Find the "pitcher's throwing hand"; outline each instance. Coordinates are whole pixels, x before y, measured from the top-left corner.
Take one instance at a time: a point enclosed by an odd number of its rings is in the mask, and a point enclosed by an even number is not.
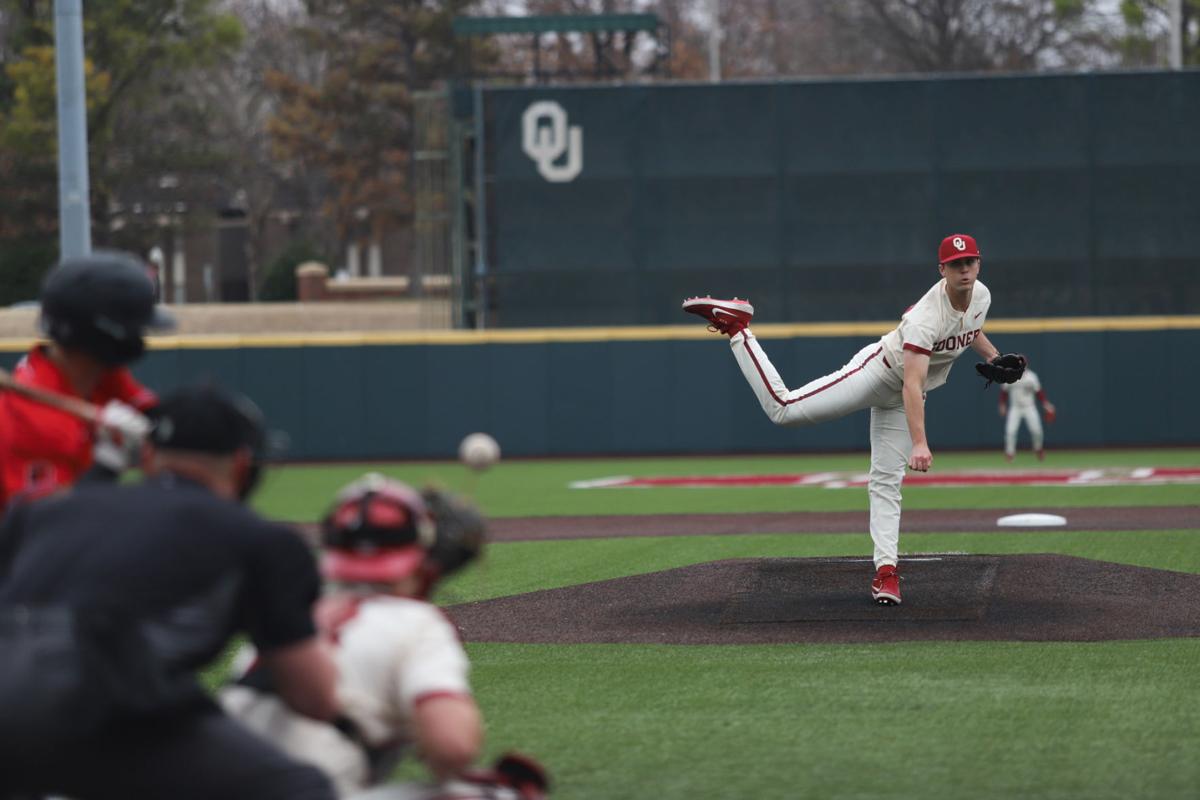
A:
[[[909,468],[915,471],[926,472],[931,468],[933,459],[932,455],[927,445],[914,445],[912,451],[908,464]]]

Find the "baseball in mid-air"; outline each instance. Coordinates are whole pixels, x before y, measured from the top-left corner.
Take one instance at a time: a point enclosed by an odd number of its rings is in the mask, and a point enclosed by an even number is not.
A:
[[[495,464],[500,459],[500,447],[496,440],[487,433],[477,432],[468,435],[463,439],[459,447],[459,457],[462,462],[472,469],[480,471],[485,470]]]

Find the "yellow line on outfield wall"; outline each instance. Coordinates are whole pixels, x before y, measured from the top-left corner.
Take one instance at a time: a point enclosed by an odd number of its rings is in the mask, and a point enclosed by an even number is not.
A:
[[[452,330],[242,335],[195,335],[150,337],[149,347],[156,350],[318,347],[374,345],[454,345],[673,340],[700,340],[714,337],[701,324],[692,325],[471,330]],[[988,320],[985,330],[989,333],[1024,333],[1119,332],[1177,330],[1200,330],[1200,315],[1175,316],[1035,318]],[[754,332],[761,338],[834,337],[880,336],[895,327],[896,321],[776,324],[754,325]],[[0,352],[25,352],[37,341],[32,338],[0,339]]]

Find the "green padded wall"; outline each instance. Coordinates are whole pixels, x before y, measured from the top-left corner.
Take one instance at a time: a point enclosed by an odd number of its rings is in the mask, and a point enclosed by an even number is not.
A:
[[[893,319],[935,280],[936,245],[949,232],[974,233],[984,254],[984,279],[994,291],[996,317],[1200,313],[1200,206],[1193,187],[1200,185],[1200,71],[1152,73],[681,85],[487,89],[484,105],[488,199],[487,247],[495,323],[507,327],[678,323],[678,304],[686,294],[749,295],[764,322]],[[549,181],[528,146],[553,130],[553,117],[529,112],[535,103],[555,103],[582,138],[579,173],[570,180]],[[549,167],[567,166],[567,150]]]

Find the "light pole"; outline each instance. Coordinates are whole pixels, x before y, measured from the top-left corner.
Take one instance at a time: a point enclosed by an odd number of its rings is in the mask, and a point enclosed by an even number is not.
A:
[[[1170,28],[1169,63],[1171,68],[1177,70],[1181,69],[1183,65],[1182,50],[1183,35],[1182,26],[1182,0],[1169,0],[1169,24]]]
[[[90,211],[82,10],[81,0],[55,0],[55,47],[56,55],[60,235],[60,257],[65,258],[89,254],[91,249]]]
[[[720,0],[708,0],[708,6],[710,21],[708,43],[709,80],[714,83],[721,82],[720,45],[723,34],[720,22]]]

